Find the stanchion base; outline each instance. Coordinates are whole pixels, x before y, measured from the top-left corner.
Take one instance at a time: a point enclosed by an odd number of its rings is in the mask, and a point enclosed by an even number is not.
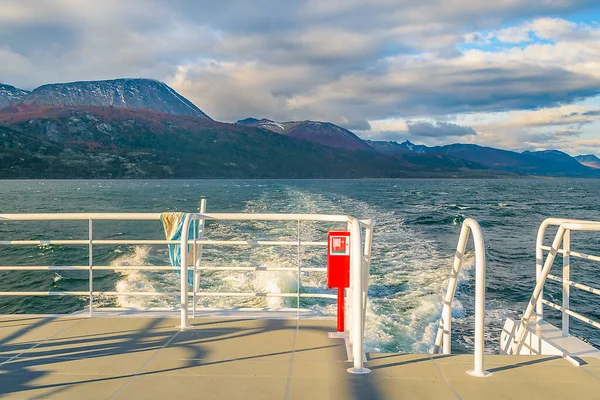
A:
[[[328,337],[331,338],[337,338],[346,339],[349,337],[348,333],[344,332],[328,332]]]
[[[181,329],[179,330],[183,330],[194,327],[191,325],[179,325],[175,327]]]
[[[371,372],[371,370],[365,367],[358,369],[357,369],[353,367],[352,368],[348,368],[347,371],[348,372],[352,374],[367,374]]]
[[[491,375],[493,374],[488,371],[483,371],[483,373],[478,373],[473,370],[470,370],[466,372],[469,375],[475,377],[482,377],[480,378],[488,377],[493,376]]]

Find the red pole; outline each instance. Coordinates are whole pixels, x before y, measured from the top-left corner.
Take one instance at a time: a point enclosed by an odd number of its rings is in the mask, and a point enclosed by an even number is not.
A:
[[[344,288],[338,287],[338,291],[337,314],[337,331],[340,332],[344,332],[345,328],[344,325],[345,319],[344,312],[345,314],[344,299]]]

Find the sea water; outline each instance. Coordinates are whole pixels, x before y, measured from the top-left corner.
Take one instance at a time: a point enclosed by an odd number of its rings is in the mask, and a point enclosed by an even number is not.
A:
[[[201,197],[206,197],[208,212],[349,214],[375,221],[366,334],[367,348],[372,351],[426,352],[431,348],[462,221],[469,216],[480,221],[485,238],[487,255],[486,316],[486,352],[498,352],[499,331],[506,317],[520,317],[532,293],[535,278],[535,238],[539,224],[548,216],[600,220],[600,181],[566,179],[528,180],[64,180],[0,181],[0,213],[197,211]],[[119,266],[168,265],[167,246],[94,246],[94,265],[112,265],[115,271],[94,271],[94,291],[179,291],[179,278],[171,271],[131,271]],[[201,291],[304,293],[328,293],[323,274],[318,272],[295,272],[233,272],[203,271],[200,281]],[[204,247],[202,266],[283,267],[324,267],[326,261],[324,248],[270,247]],[[205,231],[208,239],[249,239],[288,240],[321,241],[335,224],[260,221],[256,222],[209,222]],[[88,271],[0,271],[0,291],[88,291]],[[87,246],[41,245],[37,246],[0,246],[0,265],[88,265]],[[470,244],[453,309],[453,352],[472,351],[474,277],[472,248]],[[88,222],[20,222],[0,221],[0,240],[87,239]],[[67,313],[88,308],[88,297],[0,297],[0,313]],[[162,239],[164,235],[160,221],[94,221],[94,239]],[[296,298],[201,298],[198,307],[297,307]],[[94,298],[94,307],[157,307],[178,305],[174,297],[107,297]],[[600,320],[599,299],[592,294],[572,289],[571,306],[575,311]],[[600,288],[599,264],[573,258],[572,279]],[[600,234],[575,232],[572,236],[573,250],[600,255]],[[572,332],[599,346],[600,333],[572,319]],[[302,298],[300,305],[333,315],[336,307],[331,301]],[[560,305],[560,284],[548,282],[545,291],[546,297]],[[560,314],[549,310],[546,318],[560,326]],[[560,257],[553,272],[560,276]]]

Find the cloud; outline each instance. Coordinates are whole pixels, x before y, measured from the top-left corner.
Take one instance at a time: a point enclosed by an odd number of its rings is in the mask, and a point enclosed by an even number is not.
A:
[[[437,122],[433,123],[429,122],[408,122],[408,132],[411,136],[420,137],[445,138],[450,137],[458,137],[472,135],[476,135],[474,128],[459,125],[447,122]]]
[[[0,60],[2,60],[2,69],[4,74],[9,75],[15,77],[25,77],[34,72],[34,67],[28,59],[20,54],[13,52],[9,47],[5,46],[0,46]]]
[[[557,18],[538,18],[513,28],[517,31],[529,33],[537,39],[524,46],[507,47],[500,50],[483,46],[479,48],[471,48],[464,52],[464,58],[474,62],[504,62],[549,68],[558,68],[582,76],[600,77],[600,27],[597,23],[591,24],[577,23]],[[484,32],[472,34],[497,36],[498,32]]]
[[[324,119],[350,127],[364,126],[370,121],[399,116],[407,118],[436,116],[470,112],[496,112],[547,107],[573,102],[600,93],[600,76],[587,71],[596,71],[594,61],[600,54],[591,44],[576,46],[568,44],[571,49],[577,48],[588,53],[573,55],[579,59],[586,60],[587,64],[577,64],[561,57],[566,53],[563,45],[559,51],[551,45],[545,48],[534,42],[523,49],[501,51],[469,50],[449,58],[427,51],[414,54],[395,54],[377,58],[373,52],[368,58],[372,64],[360,65],[362,59],[348,50],[338,57],[345,62],[317,62],[323,51],[308,45],[312,40],[302,40],[305,53],[298,51],[289,63],[282,52],[275,58],[275,51],[284,39],[279,38],[252,64],[256,71],[282,71],[302,66],[306,74],[301,77],[291,74],[285,84],[277,77],[263,79],[260,73],[256,79],[261,85],[240,86],[231,103],[235,105],[240,96],[240,91],[246,90],[255,101],[251,107],[264,107],[273,118]],[[217,102],[221,105],[210,115],[227,120],[233,120],[244,115],[235,114],[245,106],[228,107],[229,101],[220,97],[232,97],[230,91],[219,91]],[[211,77],[213,86],[220,86],[220,79],[226,81],[247,71],[247,62],[228,62],[230,72]],[[181,87],[176,87],[201,104],[211,97],[204,90],[196,91]],[[206,63],[190,63],[188,71],[195,71],[193,77],[203,76]],[[233,48],[240,50],[246,46],[254,49],[269,38],[261,38]],[[399,28],[408,35],[417,37],[423,32],[409,26]],[[263,92],[262,105],[255,92]],[[352,115],[352,124],[347,124],[348,115]],[[216,57],[215,64],[223,63]]]
[[[402,58],[388,58],[382,62],[377,72],[363,71],[346,74],[337,80],[321,84],[311,90],[300,88],[288,104],[290,111],[307,115],[324,113],[334,118],[341,114],[350,114],[368,119],[381,119],[397,116],[408,117],[430,117],[467,112],[483,112],[544,107],[575,100],[600,93],[600,79],[576,74],[559,68],[543,67],[504,62],[487,62],[460,58],[442,61],[425,57]]]
[[[516,111],[508,114],[508,119],[497,125],[503,128],[519,127],[524,128],[567,126],[575,126],[580,127],[583,125],[591,123],[596,120],[600,119],[600,111],[589,107],[573,105],[561,106],[529,111]]]
[[[477,143],[484,145],[517,150],[536,150],[559,149],[574,154],[578,154],[585,150],[580,146],[583,141],[596,137],[600,124],[600,116],[597,106],[578,104],[543,108],[536,110],[523,110],[498,113],[484,113],[459,116],[454,122],[471,126],[478,132],[476,139]]]
[[[490,44],[494,36],[492,33],[471,32],[464,35],[464,43],[469,44],[485,45]]]
[[[371,128],[356,132],[363,138],[376,141],[396,141],[401,142],[405,140],[409,137],[408,130],[408,125],[404,119],[390,118],[386,119],[369,121],[369,127]]]
[[[532,40],[530,33],[531,30],[529,26],[521,26],[511,27],[500,30],[494,35],[500,42],[507,43],[513,43],[515,44],[519,43],[528,42]]]
[[[600,110],[589,110],[591,111],[586,111],[580,114],[580,115],[587,116],[600,116]]]
[[[591,147],[596,149],[600,149],[600,139],[593,139],[589,140],[579,140],[572,143],[576,146]]]
[[[554,40],[563,39],[572,35],[578,28],[577,24],[560,18],[538,18],[529,25],[532,32],[538,37],[543,39]]]
[[[533,41],[537,39],[542,39],[550,41],[555,41],[569,39],[581,39],[593,32],[594,28],[586,24],[578,24],[561,18],[551,17],[540,17],[533,20],[524,22],[518,25],[508,27],[493,31],[475,32],[470,32],[464,36],[466,43],[491,44],[493,39],[505,44],[520,44]]]
[[[367,121],[362,120],[356,121],[350,120],[342,115],[341,120],[341,122],[346,128],[350,130],[363,131],[368,131],[372,129],[371,124]]]

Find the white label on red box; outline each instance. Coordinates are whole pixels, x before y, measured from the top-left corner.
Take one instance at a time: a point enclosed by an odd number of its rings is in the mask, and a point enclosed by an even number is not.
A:
[[[349,246],[350,248],[349,237],[347,236],[330,236],[330,255],[349,255],[350,251]]]

